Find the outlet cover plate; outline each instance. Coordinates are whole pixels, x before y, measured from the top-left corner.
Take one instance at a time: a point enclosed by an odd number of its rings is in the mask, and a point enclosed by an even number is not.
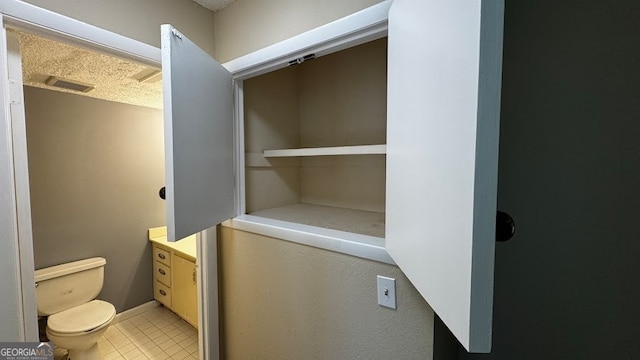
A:
[[[377,278],[377,290],[378,304],[382,306],[388,307],[393,309],[397,309],[396,300],[396,283],[395,279],[378,275]]]

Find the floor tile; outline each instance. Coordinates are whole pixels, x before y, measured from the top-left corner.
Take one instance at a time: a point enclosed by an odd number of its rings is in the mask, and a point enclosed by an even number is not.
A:
[[[160,306],[110,326],[106,331],[104,336],[98,341],[99,350],[103,360],[199,360],[198,347],[198,334],[196,329],[169,310]],[[56,348],[54,354],[54,360],[62,360],[67,353],[66,349]]]
[[[161,343],[158,343],[158,346],[162,349],[166,351],[168,349],[174,346],[175,345],[177,345],[174,341],[170,340],[168,340]]]
[[[179,344],[176,344],[164,351],[170,356],[172,356],[177,353],[184,350]]]
[[[188,357],[190,357],[190,354],[184,350],[181,350],[181,351],[173,355],[171,355],[171,359],[174,360],[182,360]]]

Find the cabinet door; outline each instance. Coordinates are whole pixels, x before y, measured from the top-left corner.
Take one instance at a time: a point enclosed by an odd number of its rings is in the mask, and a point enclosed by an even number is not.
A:
[[[191,324],[197,328],[198,324],[197,301],[196,267],[194,262],[183,258],[174,254],[172,260],[172,271],[173,275],[172,288],[172,310]]]
[[[429,304],[469,352],[490,352],[491,342],[495,232],[503,14],[503,0],[395,0],[390,8],[388,42],[388,97],[386,246],[390,255]]]
[[[167,239],[172,242],[215,225],[234,216],[234,182],[233,149],[234,137],[232,111],[232,79],[230,73],[182,34],[168,24],[161,27],[165,145],[166,195],[167,205]]]

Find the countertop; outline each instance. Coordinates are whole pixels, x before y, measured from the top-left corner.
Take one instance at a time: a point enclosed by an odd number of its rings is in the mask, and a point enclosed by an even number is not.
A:
[[[171,249],[183,256],[191,260],[196,261],[196,236],[195,234],[179,240],[175,242],[168,242],[166,234],[166,226],[163,227],[151,228],[148,231],[148,235],[149,241],[159,244],[163,246]]]

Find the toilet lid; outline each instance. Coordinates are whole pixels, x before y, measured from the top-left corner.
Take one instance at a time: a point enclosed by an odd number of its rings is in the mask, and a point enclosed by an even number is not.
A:
[[[73,333],[86,332],[101,326],[112,319],[115,315],[115,309],[113,305],[107,302],[99,300],[93,300],[93,301],[83,304],[50,316],[47,321],[47,327],[54,332],[62,334],[67,333]]]

